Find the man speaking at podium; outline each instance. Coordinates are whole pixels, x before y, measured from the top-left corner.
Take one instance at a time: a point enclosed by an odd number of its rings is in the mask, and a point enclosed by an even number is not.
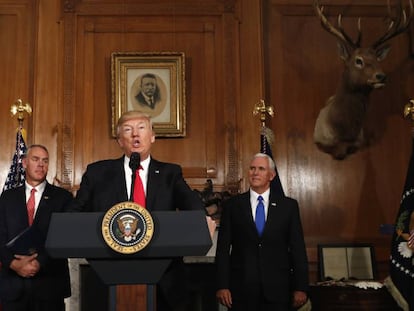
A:
[[[137,185],[138,181],[142,182],[142,186],[145,197],[139,204],[151,211],[198,210],[205,208],[199,196],[188,186],[183,177],[181,167],[175,164],[157,161],[150,156],[151,147],[155,140],[155,134],[153,130],[151,118],[147,114],[137,111],[128,111],[121,116],[117,124],[117,142],[125,154],[121,158],[101,161],[90,164],[83,175],[79,190],[69,210],[76,212],[94,212],[101,211],[105,212],[117,203],[128,201],[138,194],[137,188],[134,189],[133,184]],[[185,310],[185,306],[188,296],[188,286],[185,274],[185,268],[181,258],[174,260],[161,279],[157,287],[157,311]],[[139,174],[132,176],[133,171],[138,167]]]

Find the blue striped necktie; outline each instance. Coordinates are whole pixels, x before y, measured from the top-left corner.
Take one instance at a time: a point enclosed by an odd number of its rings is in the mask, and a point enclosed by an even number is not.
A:
[[[265,224],[265,213],[264,209],[263,198],[262,196],[258,196],[258,203],[256,209],[255,220],[256,226],[259,236],[261,236],[263,232]]]

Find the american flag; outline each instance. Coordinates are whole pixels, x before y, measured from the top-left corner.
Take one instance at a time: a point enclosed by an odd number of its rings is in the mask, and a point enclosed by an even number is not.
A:
[[[413,239],[414,213],[414,138],[412,148],[413,148],[400,204],[399,212],[398,212],[393,236],[391,245],[390,268],[390,276],[386,278],[384,282],[387,288],[396,301],[403,310],[414,311],[414,254],[413,249],[409,247],[410,243]]]
[[[15,188],[24,184],[25,178],[25,173],[24,169],[22,165],[22,160],[23,156],[26,152],[27,148],[22,134],[23,128],[19,126],[16,136],[16,146],[11,166],[10,167],[8,175],[3,188],[3,191],[10,189]]]
[[[275,161],[272,154],[271,145],[271,141],[273,141],[273,132],[267,127],[263,126],[261,131],[260,142],[260,152],[268,155],[269,156]],[[280,179],[277,168],[276,163],[275,164],[276,177],[272,180],[270,187],[276,193],[277,197],[284,197],[285,195]]]

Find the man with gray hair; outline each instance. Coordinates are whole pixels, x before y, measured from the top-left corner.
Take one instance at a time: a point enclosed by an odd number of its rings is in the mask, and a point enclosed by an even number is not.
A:
[[[219,302],[233,311],[284,311],[299,307],[306,303],[308,287],[308,264],[302,228],[297,200],[283,196],[277,196],[270,186],[271,181],[276,175],[274,162],[267,154],[257,153],[251,161],[248,172],[250,187],[249,191],[235,196],[224,202],[219,231],[216,255],[217,279],[217,290],[216,295]]]
[[[47,234],[52,213],[64,212],[67,206],[73,198],[71,193],[59,187],[49,184],[46,179],[49,163],[49,153],[44,145],[32,145],[28,149],[23,161],[23,165],[26,175],[25,185],[4,191],[0,198],[0,260],[1,264],[0,285],[0,294],[3,311],[37,311],[50,310],[65,311],[64,298],[71,296],[70,278],[67,259],[52,259],[47,253],[44,247],[44,242]],[[8,242],[28,228],[36,237],[37,245],[27,245],[28,249],[19,249],[7,246]]]

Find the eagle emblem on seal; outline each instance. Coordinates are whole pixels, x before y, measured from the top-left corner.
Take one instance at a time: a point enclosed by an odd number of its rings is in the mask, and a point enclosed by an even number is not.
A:
[[[138,219],[129,213],[118,218],[117,221],[118,227],[120,231],[120,238],[122,238],[127,242],[129,242],[136,239],[136,237],[140,234],[141,230],[138,226]]]

